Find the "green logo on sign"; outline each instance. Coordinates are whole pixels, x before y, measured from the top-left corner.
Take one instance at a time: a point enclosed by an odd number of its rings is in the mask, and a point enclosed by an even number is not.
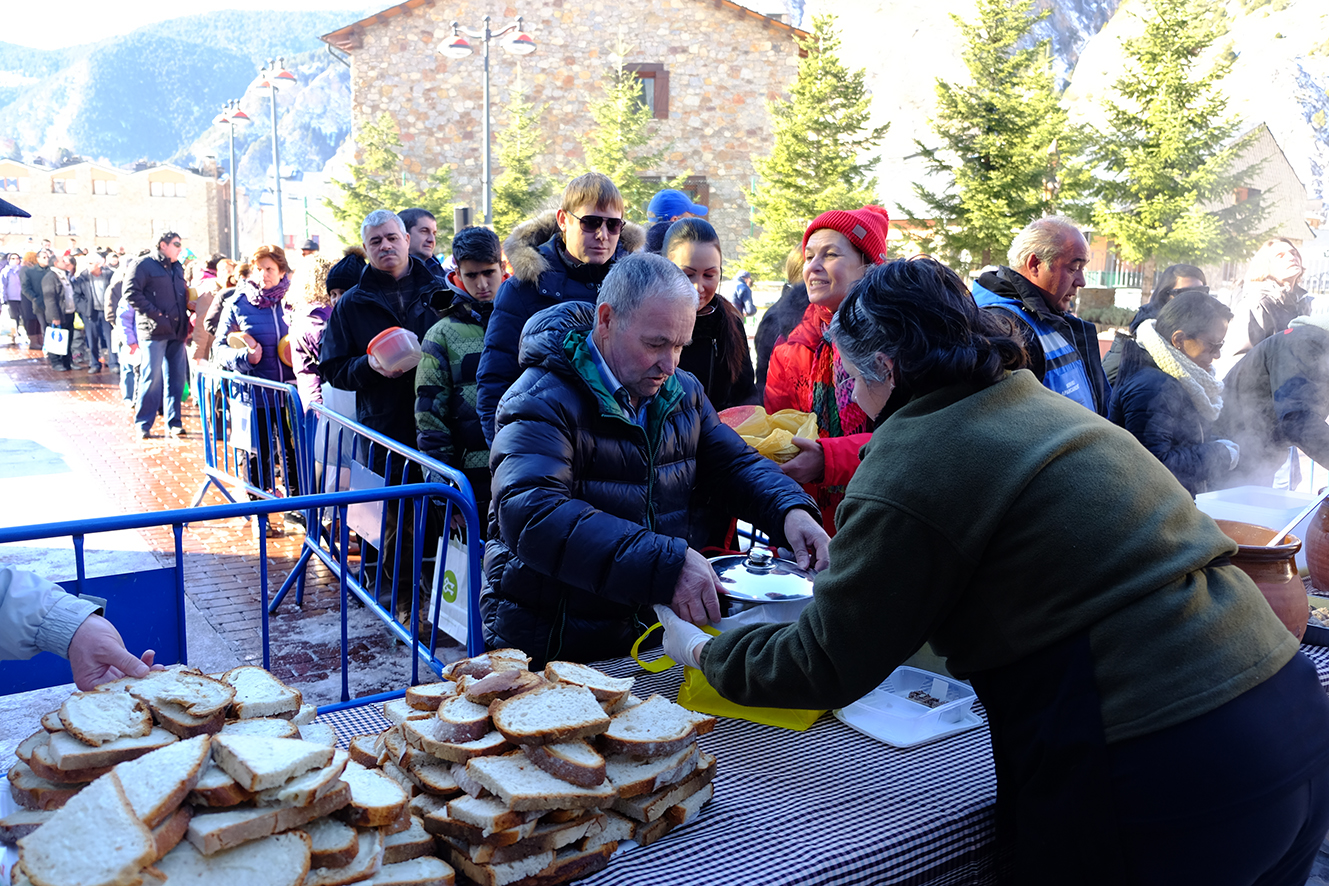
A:
[[[458,597],[458,583],[456,575],[453,570],[446,570],[443,577],[443,598],[447,603],[455,603]]]

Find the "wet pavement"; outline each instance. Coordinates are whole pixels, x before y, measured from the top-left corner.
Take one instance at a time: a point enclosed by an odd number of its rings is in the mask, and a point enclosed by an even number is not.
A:
[[[203,483],[203,455],[196,401],[184,404],[184,437],[165,436],[164,421],[158,421],[149,440],[138,438],[128,403],[122,400],[115,371],[91,374],[81,365],[66,373],[50,368],[39,352],[9,345],[0,335],[0,526],[28,525],[188,507]],[[187,525],[183,537],[189,662],[211,673],[262,659],[258,544],[248,521],[236,519]],[[340,605],[336,576],[314,559],[307,569],[303,608],[295,606],[293,592],[271,618],[271,670],[304,693],[308,702],[325,704],[340,700]],[[347,612],[352,698],[408,685],[411,657],[380,622],[353,600]],[[88,575],[97,576],[173,566],[175,542],[170,527],[92,535],[87,538]],[[56,581],[75,577],[72,543],[68,539],[0,546],[0,563],[30,569]],[[0,696],[0,757],[35,726],[36,720],[69,686],[42,695]],[[267,539],[270,591],[274,594],[297,560],[304,529],[291,525],[284,537]],[[212,487],[202,504],[221,504],[226,500]],[[17,737],[6,734],[5,723],[17,721]],[[460,647],[447,657],[460,657]]]

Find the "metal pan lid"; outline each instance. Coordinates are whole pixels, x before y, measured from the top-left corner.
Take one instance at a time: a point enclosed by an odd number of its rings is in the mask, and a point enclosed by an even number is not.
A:
[[[724,587],[723,593],[730,598],[748,602],[761,603],[810,598],[813,594],[813,572],[800,567],[794,562],[774,557],[769,550],[753,548],[748,554],[728,555],[715,558],[710,561]]]

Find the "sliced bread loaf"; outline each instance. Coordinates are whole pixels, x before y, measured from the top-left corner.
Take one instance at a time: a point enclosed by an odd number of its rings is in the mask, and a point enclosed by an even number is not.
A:
[[[145,703],[123,692],[109,691],[74,692],[59,708],[60,720],[65,729],[84,744],[95,746],[120,738],[146,736],[152,728],[151,712]]]
[[[362,882],[366,886],[455,886],[455,873],[453,868],[441,859],[429,855],[393,863],[384,863],[372,877]]]
[[[232,721],[224,724],[220,732],[225,735],[256,735],[274,738],[300,738],[299,728],[289,720],[273,717],[264,717]]]
[[[635,678],[614,678],[596,669],[583,664],[563,661],[551,661],[546,665],[544,673],[546,679],[551,682],[562,682],[585,686],[592,691],[598,701],[616,704],[630,693]]]
[[[512,809],[520,811],[558,809],[599,808],[611,805],[616,797],[613,785],[607,784],[591,787],[578,786],[562,780],[544,771],[519,753],[504,756],[475,758],[467,763],[468,773],[488,790],[499,797]]]
[[[251,791],[258,791],[278,786],[295,777],[312,769],[325,767],[333,760],[334,748],[294,739],[247,735],[227,735],[223,733],[214,738],[212,744],[213,759],[244,788]]]
[[[526,745],[521,748],[528,759],[547,772],[565,781],[590,788],[603,783],[606,777],[606,762],[604,757],[595,750],[583,739],[544,745]]]
[[[491,710],[494,727],[509,741],[518,744],[544,745],[597,735],[609,727],[610,721],[590,690],[582,686],[567,684],[553,684],[494,703]]]
[[[43,826],[19,841],[20,860],[29,877],[40,886],[132,886],[138,882],[140,870],[156,858],[156,847],[152,833],[135,814],[115,773],[108,773],[77,794]]]
[[[334,818],[327,817],[313,820],[302,828],[309,835],[311,842],[311,868],[336,868],[345,866],[355,858],[358,852],[358,832],[353,826]]]
[[[442,700],[457,693],[456,684],[447,680],[438,682],[417,685],[409,688],[406,693],[405,699],[408,705],[415,709],[432,713],[437,711],[438,706]]]
[[[177,741],[177,737],[161,728],[153,727],[146,735],[120,738],[104,742],[98,748],[87,745],[65,732],[52,733],[48,745],[52,762],[59,768],[67,770],[84,770],[96,767],[111,766],[140,757],[152,751]]]
[[[310,844],[308,835],[298,830],[259,838],[232,849],[204,855],[188,841],[182,842],[154,865],[168,883],[195,886],[238,886],[242,884],[257,886],[302,886],[310,869]]]
[[[148,827],[155,827],[171,815],[185,800],[189,793],[195,786],[209,759],[210,739],[207,735],[170,744],[134,760],[116,765],[115,771],[136,814]]]
[[[663,756],[674,753],[694,741],[696,736],[710,732],[715,723],[715,718],[695,713],[659,695],[652,695],[643,703],[616,714],[599,740],[600,748],[608,754],[624,754],[641,757]]]
[[[322,868],[311,870],[304,881],[304,886],[341,886],[366,879],[381,868],[384,851],[383,844],[383,835],[376,829],[359,830],[357,837],[357,855],[344,866],[332,868]]]
[[[288,719],[298,713],[302,705],[301,693],[283,683],[261,667],[243,666],[231,670],[222,675],[222,680],[233,687],[236,693],[231,707],[239,719],[285,715]]]

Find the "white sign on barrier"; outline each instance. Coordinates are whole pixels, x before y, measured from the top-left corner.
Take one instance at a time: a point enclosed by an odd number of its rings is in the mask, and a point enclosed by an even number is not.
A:
[[[230,420],[228,443],[230,447],[252,453],[257,452],[254,442],[253,405],[244,398],[233,396],[228,396],[228,412]]]
[[[347,526],[362,538],[377,544],[382,523],[383,501],[352,504],[347,507]],[[378,489],[385,486],[384,477],[372,471],[369,467],[356,462],[350,462],[349,467],[348,490]]]

